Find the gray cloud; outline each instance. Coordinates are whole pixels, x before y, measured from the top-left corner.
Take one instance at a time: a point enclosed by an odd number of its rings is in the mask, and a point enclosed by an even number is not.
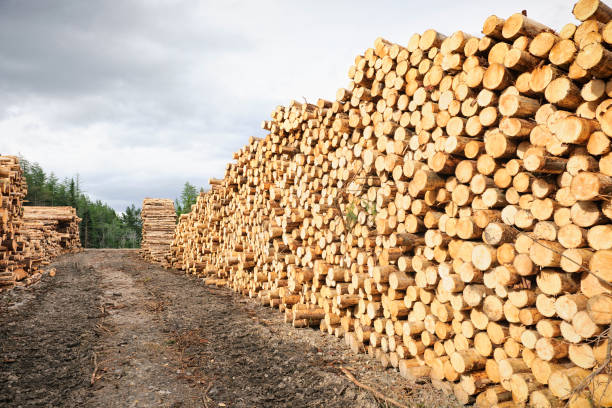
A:
[[[526,8],[530,16],[557,29],[573,20],[570,3],[559,0],[540,2],[518,0],[511,2],[430,0],[426,6],[419,2],[315,1],[304,3],[267,0],[261,1],[132,0],[87,2],[79,0],[37,1],[0,0],[0,153],[20,153],[61,177],[79,174],[86,192],[120,210],[130,203],[139,204],[144,196],[176,197],[186,179],[201,186],[212,176],[221,176],[232,152],[240,148],[251,135],[264,135],[258,126],[278,104],[305,97],[314,102],[318,97],[333,98],[337,89],[348,82],[346,73],[356,54],[370,46],[378,35],[405,44],[412,34],[432,27],[448,34],[460,29],[477,35],[489,13],[504,17]]]

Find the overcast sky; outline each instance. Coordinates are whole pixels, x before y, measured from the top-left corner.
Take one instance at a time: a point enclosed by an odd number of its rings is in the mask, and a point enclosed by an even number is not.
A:
[[[79,174],[85,191],[93,198],[103,200],[120,211],[133,202],[139,207],[144,197],[177,197],[185,180],[206,187],[210,177],[221,177],[232,153],[245,144],[251,135],[263,135],[260,125],[277,105],[304,97],[313,102],[320,97],[333,99],[337,89],[348,84],[347,72],[355,56],[371,46],[378,35],[404,45],[413,33],[433,28],[448,35],[459,29],[480,36],[483,21],[492,13],[504,18],[525,8],[529,16],[557,30],[574,19],[571,12],[574,1],[540,0],[486,1],[261,1],[166,1],[0,0],[0,154],[20,154],[61,178]]]

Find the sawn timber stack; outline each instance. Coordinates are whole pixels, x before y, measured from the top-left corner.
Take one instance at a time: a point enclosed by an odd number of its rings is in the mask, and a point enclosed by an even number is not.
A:
[[[176,215],[173,201],[169,199],[162,199],[144,198],[141,212],[142,224],[142,232],[141,253],[144,258],[152,262],[167,265],[167,258],[170,253],[170,247],[173,237],[173,233],[176,226]]]
[[[227,166],[224,179],[211,179],[212,190],[201,194],[191,212],[180,217],[169,257],[173,266],[203,277],[207,283],[228,287],[281,310],[295,327],[314,326],[345,339],[354,352],[367,351],[408,378],[425,377],[452,390],[461,403],[488,406],[586,406],[592,401],[612,407],[609,369],[601,372],[582,393],[571,392],[606,359],[607,339],[597,337],[611,325],[612,237],[612,98],[611,8],[599,1],[581,0],[572,9],[580,24],[568,24],[556,31],[520,13],[505,18],[487,17],[480,38],[461,31],[446,35],[430,29],[400,45],[379,38],[350,66],[348,87],[338,90],[335,101],[297,102],[276,109],[262,127],[269,132],[264,138],[252,137]]]
[[[67,206],[51,207],[53,206],[24,206],[22,235],[29,243],[30,251],[27,257],[31,265],[48,265],[53,258],[65,253],[78,252],[81,248],[79,233],[79,224],[82,220],[77,216],[76,211],[73,207]]]

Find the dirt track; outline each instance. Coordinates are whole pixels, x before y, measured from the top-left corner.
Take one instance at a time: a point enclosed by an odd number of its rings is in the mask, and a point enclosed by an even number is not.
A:
[[[366,355],[350,355],[343,341],[311,329],[295,329],[283,322],[280,312],[259,305],[253,300],[243,298],[224,288],[205,287],[196,279],[141,262],[136,252],[124,250],[88,250],[83,253],[62,257],[55,264],[57,275],[29,288],[0,294],[0,407],[220,407],[377,407],[386,405],[374,398],[370,392],[357,387],[344,376],[338,367],[346,367],[361,381],[410,406],[456,406],[429,385],[410,384],[392,370],[385,370]]]

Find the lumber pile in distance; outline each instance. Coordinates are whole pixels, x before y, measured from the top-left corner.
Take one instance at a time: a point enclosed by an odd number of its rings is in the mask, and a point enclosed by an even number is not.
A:
[[[81,244],[79,234],[79,224],[82,220],[77,216],[75,208],[68,206],[25,206],[23,216],[23,227],[21,233],[29,245],[29,253],[25,255],[31,271],[40,266],[49,264],[52,259],[62,254],[81,251]]]
[[[580,0],[572,10],[581,23],[564,25],[558,32],[520,13],[504,18],[489,16],[479,37],[460,31],[447,35],[430,29],[399,45],[380,38],[349,67],[349,85],[337,91],[335,101],[320,100],[315,104],[294,102],[274,110],[271,120],[263,122],[265,138],[252,137],[227,166],[223,179],[211,179],[211,191],[201,194],[191,212],[179,218],[169,258],[173,266],[203,277],[206,283],[227,287],[281,310],[295,327],[313,326],[344,339],[353,351],[371,353],[386,367],[398,369],[406,378],[429,377],[438,386],[450,389],[461,403],[485,407],[537,406],[544,407],[612,405],[609,371],[600,372],[581,393],[572,391],[604,362],[609,341],[602,335],[612,322],[612,79],[612,10],[600,0]]]
[[[176,214],[174,204],[171,199],[162,199],[144,198],[141,212],[142,226],[141,254],[146,260],[167,266],[167,258],[170,254],[170,247],[176,225]]]

